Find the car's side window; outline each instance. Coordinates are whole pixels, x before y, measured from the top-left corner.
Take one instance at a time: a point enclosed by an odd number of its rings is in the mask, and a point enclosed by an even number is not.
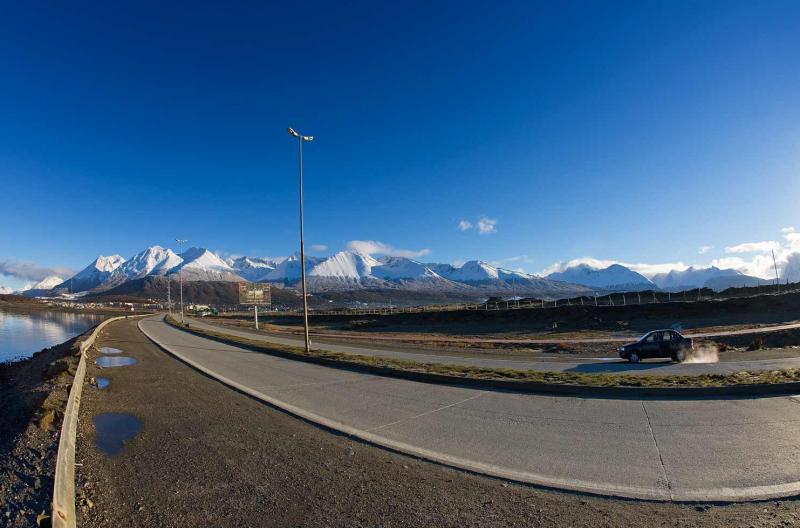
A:
[[[645,338],[645,342],[651,343],[655,341],[658,336],[658,334],[656,333],[652,333]]]
[[[662,338],[663,341],[671,341],[673,336],[672,333],[673,332],[664,332]]]

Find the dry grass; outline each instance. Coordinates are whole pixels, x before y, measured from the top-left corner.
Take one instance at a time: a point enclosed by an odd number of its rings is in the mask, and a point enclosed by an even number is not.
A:
[[[470,379],[560,384],[596,387],[719,387],[725,386],[800,382],[800,369],[787,369],[768,371],[742,371],[729,374],[665,375],[595,374],[555,371],[520,370],[503,368],[493,368],[435,363],[427,363],[372,356],[314,350],[307,356],[304,350],[298,347],[284,346],[203,329],[193,328],[188,324],[182,325],[168,314],[167,322],[174,326],[187,329],[194,333],[268,353],[279,353],[305,357],[313,357],[337,362],[345,366],[357,366],[387,369],[405,372],[426,373]]]

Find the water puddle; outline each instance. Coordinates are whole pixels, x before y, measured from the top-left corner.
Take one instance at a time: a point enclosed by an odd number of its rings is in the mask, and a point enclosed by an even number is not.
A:
[[[95,428],[96,436],[95,443],[97,448],[108,456],[114,456],[124,447],[124,443],[134,437],[139,431],[142,425],[140,421],[135,417],[131,415],[122,413],[103,413],[93,417],[93,423]]]
[[[95,386],[99,389],[104,389],[108,387],[110,383],[110,379],[103,377],[99,377],[95,379]]]
[[[122,350],[117,348],[110,347],[106,347],[104,346],[99,349],[101,353],[106,354],[118,354],[122,353]]]
[[[113,367],[126,366],[136,364],[137,360],[131,357],[125,356],[104,356],[98,357],[95,361],[96,365],[102,368]]]

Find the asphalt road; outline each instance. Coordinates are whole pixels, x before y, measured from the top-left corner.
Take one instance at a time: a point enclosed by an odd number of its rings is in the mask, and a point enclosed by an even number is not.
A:
[[[591,373],[638,374],[643,375],[668,375],[725,374],[743,371],[765,371],[789,368],[800,368],[800,357],[789,358],[734,361],[728,361],[717,363],[689,363],[675,364],[668,359],[660,360],[647,360],[637,364],[632,364],[617,357],[600,357],[567,359],[563,356],[549,358],[542,356],[527,358],[507,358],[464,356],[422,350],[404,351],[362,343],[346,344],[311,338],[313,348],[327,351],[366,355],[423,362],[476,366],[494,368],[511,368],[521,370],[560,371]],[[278,344],[299,347],[303,346],[302,338],[261,333],[239,329],[228,326],[210,324],[198,319],[186,318],[191,325],[197,328],[219,331],[232,335]]]
[[[800,432],[800,401],[792,397],[750,399],[658,400],[582,398],[520,394],[437,385],[356,373],[274,357],[199,337],[167,325],[158,316],[140,321],[141,331],[171,353],[221,381],[298,416],[373,443],[476,472],[559,488],[619,496],[665,500],[731,501],[797,495],[800,491],[800,450],[796,449]]]

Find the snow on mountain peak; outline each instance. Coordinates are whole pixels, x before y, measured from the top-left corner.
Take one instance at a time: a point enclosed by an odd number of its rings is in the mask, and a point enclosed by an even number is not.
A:
[[[546,278],[571,283],[579,284],[591,287],[615,290],[639,290],[655,288],[654,283],[642,275],[620,264],[613,264],[604,268],[598,268],[585,263],[581,263],[567,268],[562,271],[549,274]]]
[[[199,269],[220,271],[233,272],[233,268],[227,263],[214,253],[205,248],[193,247],[188,249],[179,256],[184,261],[177,266],[175,270],[183,268],[195,268]]]
[[[364,277],[371,275],[372,268],[380,265],[380,262],[368,255],[362,253],[347,251],[342,251],[330,257],[313,267],[308,276],[330,277],[350,279],[358,280]]]
[[[135,279],[142,278],[149,275],[162,275],[183,262],[182,258],[169,249],[156,245],[148,248],[134,256],[130,259],[119,266],[114,272],[115,275],[122,275],[129,279]]]
[[[55,275],[51,275],[35,283],[26,285],[18,291],[21,292],[32,290],[49,290],[61,284],[64,279]]]

